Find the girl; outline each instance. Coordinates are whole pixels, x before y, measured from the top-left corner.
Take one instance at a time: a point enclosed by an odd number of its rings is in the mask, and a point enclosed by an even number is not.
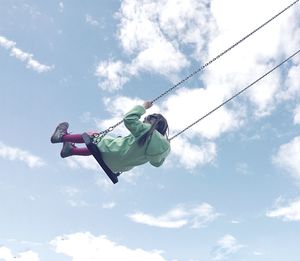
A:
[[[143,106],[137,105],[125,115],[123,120],[126,127],[131,133],[127,136],[114,138],[110,136],[106,135],[102,139],[97,145],[101,153],[103,159],[107,166],[114,172],[123,172],[128,171],[136,166],[149,162],[153,166],[157,167],[161,166],[168,155],[170,151],[170,144],[167,137],[168,124],[165,118],[160,114],[152,114],[145,117],[143,122],[140,121],[141,116],[152,106],[152,102],[145,102]],[[77,148],[74,143],[84,143],[81,134],[70,134],[67,132],[69,125],[66,121],[58,125],[51,138],[51,143],[58,143],[62,142],[63,146],[60,155],[63,158],[75,155],[87,156],[91,155],[90,151],[86,148]]]

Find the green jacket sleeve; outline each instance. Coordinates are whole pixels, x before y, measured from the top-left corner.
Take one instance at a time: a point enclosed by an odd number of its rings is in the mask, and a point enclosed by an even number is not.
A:
[[[164,158],[159,161],[153,161],[155,160],[151,161],[150,162],[150,163],[152,166],[159,167],[162,165],[165,160],[165,158]]]
[[[143,106],[137,105],[131,110],[127,113],[125,115],[123,120],[126,127],[131,133],[134,137],[138,137],[142,135],[148,128],[149,130],[149,126],[145,124],[140,121],[140,117],[146,112],[145,108]]]

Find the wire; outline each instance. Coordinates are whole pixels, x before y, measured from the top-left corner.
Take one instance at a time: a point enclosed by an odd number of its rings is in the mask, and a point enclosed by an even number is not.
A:
[[[300,49],[294,53],[276,66],[264,74],[256,80],[243,89],[238,92],[230,98],[225,101],[221,104],[194,122],[186,127],[186,128],[176,134],[170,138],[168,139],[171,140],[175,138],[195,125],[205,118],[207,117],[217,110],[224,106],[232,100],[247,90],[255,84],[261,80],[275,70],[291,59],[295,56],[300,52]]]
[[[248,34],[228,48],[212,59],[196,70],[179,82],[172,87],[167,90],[151,101],[153,104],[164,96],[168,94],[172,91],[177,88],[189,79],[197,74],[207,67],[212,63],[227,53],[235,47],[244,41],[255,33],[262,28],[286,11],[296,4],[300,0],[296,0],[278,13],[265,22],[254,30]],[[94,134],[94,142],[97,143],[107,134],[112,131],[118,126],[123,123],[123,120],[119,121],[119,122],[105,130],[97,134]],[[176,135],[177,136],[180,134]]]
[[[292,3],[288,6],[272,17],[254,30],[235,43],[231,46],[206,63],[202,66],[193,72],[185,78],[176,84],[154,99],[152,101],[153,103],[160,99],[164,96],[168,94],[172,91],[197,74],[207,67],[212,63],[227,53],[232,49],[244,41],[255,33],[262,28],[268,24],[279,16],[286,11],[296,4],[300,0],[296,0],[296,1]]]

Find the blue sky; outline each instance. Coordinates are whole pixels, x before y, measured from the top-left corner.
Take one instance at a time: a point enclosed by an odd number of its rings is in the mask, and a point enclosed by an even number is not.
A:
[[[58,122],[69,121],[72,133],[103,129],[119,121],[132,106],[153,99],[291,3],[287,0],[273,0],[271,6],[268,0],[184,0],[138,0],[56,1],[2,0],[0,4],[0,84],[1,88],[0,171],[0,260],[34,261],[155,260],[202,261],[224,260],[239,261],[298,261],[300,254],[299,246],[300,220],[300,130],[300,59],[299,55],[232,102],[172,141],[172,152],[163,166],[159,168],[144,165],[122,175],[117,185],[112,185],[91,157],[59,158],[60,145],[50,144],[50,137]],[[300,32],[298,3],[285,13],[172,93],[157,102],[148,113],[159,112],[165,115],[169,122],[171,135],[178,132],[299,49]],[[118,127],[113,135],[126,135],[125,127]]]

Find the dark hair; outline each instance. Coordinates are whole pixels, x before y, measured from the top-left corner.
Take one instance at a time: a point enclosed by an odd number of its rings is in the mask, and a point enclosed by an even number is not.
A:
[[[151,124],[151,128],[144,134],[138,139],[138,144],[139,146],[143,146],[149,138],[150,137],[151,137],[154,131],[155,130],[156,130],[164,136],[165,136],[168,130],[168,124],[166,119],[160,114],[152,114],[145,117],[144,122],[150,123]]]

